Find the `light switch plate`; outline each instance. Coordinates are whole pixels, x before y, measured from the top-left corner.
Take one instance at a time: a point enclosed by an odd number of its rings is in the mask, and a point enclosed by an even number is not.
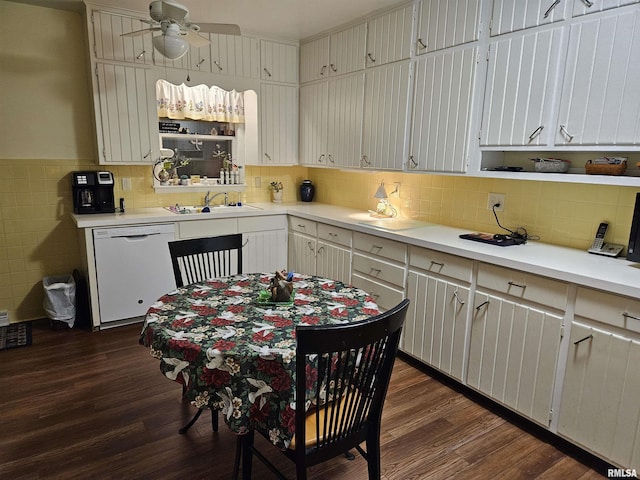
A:
[[[131,179],[127,177],[124,177],[121,179],[122,183],[122,190],[125,191],[131,191]]]

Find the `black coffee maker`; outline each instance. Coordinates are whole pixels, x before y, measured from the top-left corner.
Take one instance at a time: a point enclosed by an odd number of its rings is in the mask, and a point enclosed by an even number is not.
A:
[[[81,171],[79,172],[72,172],[72,188],[74,208],[74,213],[79,214],[102,213],[115,213],[114,192],[114,182],[113,173],[106,171]]]

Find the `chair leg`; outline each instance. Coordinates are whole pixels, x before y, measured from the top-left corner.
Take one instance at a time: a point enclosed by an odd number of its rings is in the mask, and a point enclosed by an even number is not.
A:
[[[198,410],[194,416],[189,422],[188,424],[187,424],[179,430],[179,434],[185,434],[198,419],[202,413],[203,409],[198,409]],[[217,419],[217,414],[216,417]]]
[[[367,451],[366,457],[368,466],[368,476],[369,480],[380,480],[381,475],[380,454],[380,443],[379,432],[372,433],[370,432],[366,441]]]
[[[351,461],[355,459],[355,455],[348,450],[348,451],[345,452],[344,455],[349,461]]]
[[[252,471],[252,467],[253,451],[252,451],[254,440],[254,431],[251,431],[246,434],[238,436],[241,443],[242,461],[242,480],[251,480]]]
[[[236,449],[234,463],[234,467],[232,476],[232,480],[238,480],[238,476],[240,467],[241,456],[242,450],[242,440],[241,436],[237,436],[236,445]]]
[[[211,409],[211,413],[212,417],[211,419],[212,423],[212,428],[213,432],[218,432],[219,425],[218,416],[218,411],[215,409]]]

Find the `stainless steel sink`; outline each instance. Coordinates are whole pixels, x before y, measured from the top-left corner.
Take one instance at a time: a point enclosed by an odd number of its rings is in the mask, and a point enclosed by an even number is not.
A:
[[[246,204],[240,206],[236,205],[231,205],[227,206],[223,205],[215,205],[207,207],[204,205],[176,205],[163,207],[167,210],[176,214],[209,214],[239,212],[263,210],[261,209],[262,208]],[[204,210],[208,207],[208,211]]]

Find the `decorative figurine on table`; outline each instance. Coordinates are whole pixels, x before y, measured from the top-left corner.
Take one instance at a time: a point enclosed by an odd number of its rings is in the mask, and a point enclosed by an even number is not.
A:
[[[293,274],[285,271],[276,271],[274,276],[270,282],[269,290],[271,294],[271,300],[275,302],[287,302],[291,300],[291,295],[293,291]]]

